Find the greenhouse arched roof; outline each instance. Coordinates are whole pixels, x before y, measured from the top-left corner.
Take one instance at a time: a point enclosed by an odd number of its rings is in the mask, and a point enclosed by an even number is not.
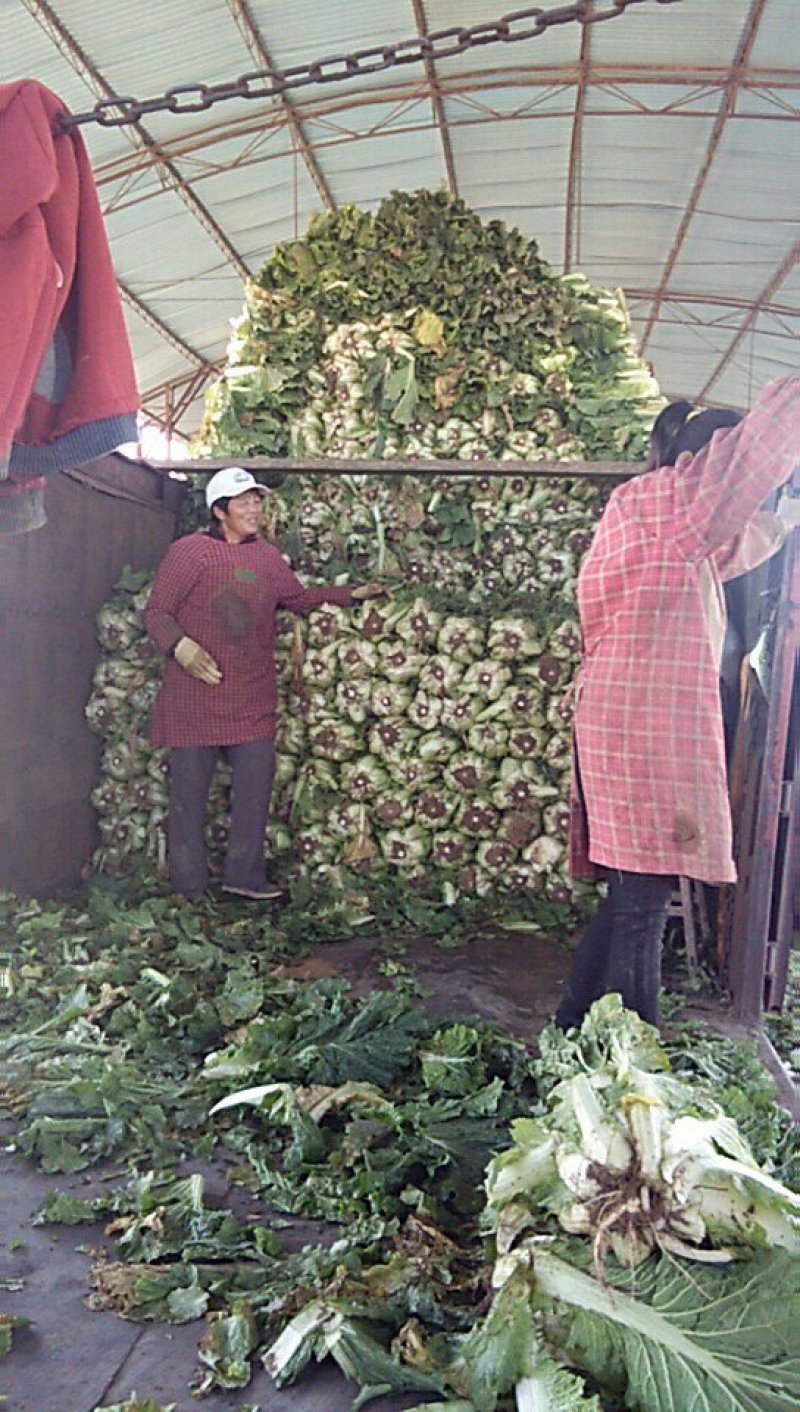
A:
[[[796,0],[583,0],[583,4],[544,3],[535,36],[530,18],[512,19],[501,36],[492,27],[505,8],[488,0],[345,0],[330,6],[303,0],[52,0],[5,0],[0,9],[3,81],[31,76],[54,90],[76,115],[111,97],[158,98],[180,85],[193,86],[169,100],[177,111],[155,104],[131,123],[82,126],[95,172],[147,415],[188,435],[199,425],[204,387],[224,358],[230,323],[242,307],[243,279],[257,271],[279,241],[303,234],[313,213],[353,202],[372,210],[391,190],[448,186],[485,218],[500,218],[536,238],[555,271],[583,270],[594,284],[624,288],[641,346],[666,395],[743,408],[768,379],[796,369],[800,298],[800,109],[800,12]],[[296,87],[236,82],[242,73],[302,73]],[[264,96],[225,96],[203,108],[207,94],[228,87]],[[609,14],[609,22],[581,24],[575,15]],[[347,57],[378,48],[377,63]],[[111,104],[105,118],[136,113]],[[419,42],[452,28],[456,38]]]

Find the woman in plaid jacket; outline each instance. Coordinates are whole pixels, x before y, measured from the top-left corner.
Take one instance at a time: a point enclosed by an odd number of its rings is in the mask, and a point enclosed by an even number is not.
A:
[[[608,877],[609,894],[580,941],[556,1023],[565,1028],[577,1025],[598,995],[614,990],[646,1020],[658,1025],[662,938],[675,875],[713,883],[735,881],[718,672],[725,629],[723,582],[748,571],[776,551],[782,540],[781,520],[758,509],[767,496],[789,478],[800,459],[800,378],[786,378],[770,384],[746,418],[674,404],[664,409],[653,428],[649,471],[614,490],[580,572],[577,591],[585,651],[576,690],[571,859],[575,877]]]

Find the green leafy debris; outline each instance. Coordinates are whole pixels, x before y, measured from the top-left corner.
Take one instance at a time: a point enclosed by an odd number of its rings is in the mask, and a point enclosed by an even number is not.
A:
[[[698,1412],[787,1412],[796,1400],[796,1258],[772,1245],[791,1229],[792,1198],[777,1178],[792,1124],[756,1081],[752,1049],[694,1031],[667,1044],[610,997],[597,1005],[577,1032],[543,1031],[537,1060],[522,1045],[474,1016],[428,1018],[408,974],[392,989],[357,994],[339,979],[302,980],[287,974],[284,931],[210,902],[196,907],[107,880],[74,900],[42,904],[0,899],[16,985],[2,999],[3,1099],[16,1128],[13,1143],[44,1166],[74,1161],[107,1177],[99,1197],[54,1192],[42,1205],[37,1221],[103,1222],[113,1253],[91,1267],[91,1304],[137,1320],[195,1324],[203,1342],[195,1390],[246,1388],[253,1362],[279,1347],[281,1376],[287,1385],[307,1361],[330,1356],[360,1385],[357,1406],[387,1390],[410,1389],[462,1412],[562,1412],[604,1405],[664,1412],[667,1387],[682,1409],[693,1386]],[[739,1258],[723,1266],[699,1264],[656,1244],[630,1277],[610,1247],[598,1263],[595,1236],[560,1232],[563,1186],[624,1167],[634,1148],[641,1162],[626,1199],[682,1179],[689,1193],[702,1184],[715,1208],[699,1253],[733,1245]],[[752,1149],[717,1097],[740,1110],[745,1085],[753,1085]],[[312,1221],[299,1248],[285,1215]],[[663,1216],[662,1206],[632,1224],[636,1236]],[[738,1200],[739,1224],[731,1242],[730,1213]]]
[[[0,1359],[4,1358],[11,1350],[13,1345],[14,1329],[31,1327],[31,1321],[24,1317],[0,1312]]]
[[[94,1412],[177,1412],[176,1403],[167,1405],[156,1402],[152,1399],[148,1398],[141,1400],[135,1392],[123,1402],[94,1408]]]
[[[251,1378],[250,1358],[258,1343],[257,1325],[248,1307],[244,1306],[227,1316],[214,1318],[200,1341],[199,1348],[200,1363],[209,1371],[202,1374],[195,1390],[202,1394],[215,1387],[228,1388],[241,1388],[247,1386]]]

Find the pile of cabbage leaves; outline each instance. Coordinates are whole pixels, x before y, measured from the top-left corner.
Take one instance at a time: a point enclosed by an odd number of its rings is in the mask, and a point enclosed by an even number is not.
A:
[[[196,1392],[247,1387],[259,1359],[281,1386],[291,1384],[310,1360],[332,1357],[359,1388],[354,1407],[391,1390],[412,1390],[427,1404],[471,1412],[638,1408],[646,1412],[790,1412],[798,1403],[798,1206],[800,1143],[750,1045],[717,1038],[699,1026],[665,1041],[607,996],[569,1036],[546,1027],[536,1057],[518,1040],[474,1016],[430,1015],[413,973],[395,948],[383,952],[384,987],[356,990],[337,977],[311,978],[279,923],[226,904],[179,905],[175,899],[110,883],[94,885],[78,904],[0,901],[7,948],[0,976],[2,1103],[13,1148],[51,1174],[99,1174],[85,1197],[54,1189],[36,1219],[74,1223],[104,1221],[112,1252],[91,1269],[92,1301],[134,1319],[198,1323]],[[219,1200],[220,1171],[243,1200]],[[300,1247],[290,1232],[297,1221],[315,1223]],[[2,1321],[6,1348],[16,1331],[12,1310]]]

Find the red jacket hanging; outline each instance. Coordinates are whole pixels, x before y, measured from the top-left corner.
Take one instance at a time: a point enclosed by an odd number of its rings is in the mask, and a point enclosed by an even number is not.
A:
[[[15,517],[15,499],[26,496],[44,474],[88,461],[136,437],[136,411],[139,404],[129,343],[91,167],[78,128],[60,132],[57,120],[65,105],[48,89],[30,79],[0,86],[0,449],[0,501],[0,521]]]

